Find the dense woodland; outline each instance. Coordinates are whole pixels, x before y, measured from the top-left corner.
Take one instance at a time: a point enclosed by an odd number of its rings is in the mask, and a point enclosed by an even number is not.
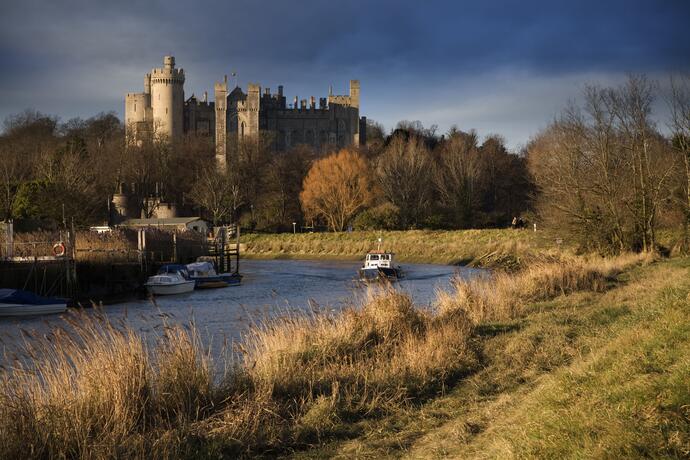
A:
[[[417,122],[402,121],[388,134],[381,125],[369,120],[366,147],[338,151],[332,147],[317,151],[304,144],[283,152],[274,152],[270,135],[242,142],[230,142],[227,173],[217,172],[212,138],[188,137],[176,142],[154,141],[137,146],[126,143],[123,125],[113,113],[61,123],[57,117],[29,111],[6,118],[0,142],[0,211],[3,217],[34,225],[59,225],[66,218],[81,226],[105,223],[108,217],[108,197],[117,191],[119,184],[135,184],[143,216],[153,213],[144,197],[158,195],[162,200],[175,202],[192,214],[201,214],[215,223],[239,220],[245,227],[260,231],[292,231],[293,226],[335,230],[353,229],[476,228],[508,226],[515,215],[538,221],[580,241],[582,245],[603,252],[657,249],[660,229],[683,230],[682,247],[687,247],[690,216],[690,86],[688,78],[673,79],[671,94],[661,98],[658,84],[642,77],[631,77],[625,85],[613,88],[587,86],[579,106],[572,104],[520,152],[509,152],[499,134],[482,137],[474,131],[453,128],[442,134]],[[670,108],[671,120],[659,120],[652,111],[658,101]]]
[[[178,142],[149,142],[139,146],[126,145],[123,126],[114,114],[100,114],[90,119],[59,123],[57,118],[30,110],[5,120],[5,131],[0,141],[2,163],[2,211],[5,218],[26,219],[61,222],[63,214],[83,226],[103,223],[107,218],[107,197],[116,192],[120,183],[135,184],[140,193],[139,206],[144,216],[152,214],[144,197],[159,194],[164,200],[180,203],[190,212],[202,213],[213,222],[240,220],[245,226],[262,231],[292,231],[292,221],[304,226],[342,230],[350,226],[363,229],[462,228],[507,225],[513,216],[527,209],[531,188],[524,159],[507,151],[500,136],[491,136],[481,141],[475,132],[461,132],[455,128],[442,136],[416,122],[403,122],[388,136],[376,122],[369,122],[369,146],[340,152],[330,147],[318,152],[304,144],[287,151],[274,151],[270,136],[230,144],[234,146],[228,156],[227,173],[217,172],[212,139],[207,137],[188,137]],[[335,224],[311,202],[304,201],[317,183],[325,181],[341,198],[354,200],[353,207]],[[359,173],[363,178],[364,196],[358,197],[348,186],[346,173],[334,181],[326,173],[307,183],[309,169],[328,164]]]

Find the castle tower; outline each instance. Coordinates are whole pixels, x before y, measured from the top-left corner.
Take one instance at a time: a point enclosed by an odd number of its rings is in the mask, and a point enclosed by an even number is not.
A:
[[[248,87],[246,99],[238,102],[237,110],[238,114],[238,134],[239,138],[250,135],[258,135],[259,130],[260,93],[261,89],[259,85],[250,83]]]
[[[359,80],[350,80],[350,106],[352,107],[359,108],[360,94],[360,84]]]
[[[125,100],[125,121],[126,137],[128,141],[133,143],[141,141],[148,129],[152,117],[151,106],[150,83],[150,74],[146,74],[144,81],[144,93],[127,93]]]
[[[150,93],[154,134],[158,136],[166,136],[170,139],[178,138],[183,134],[184,86],[185,77],[183,69],[175,69],[175,60],[173,56],[165,56],[163,60],[163,68],[154,68],[150,77]]]
[[[222,83],[216,82],[214,86],[215,98],[215,144],[216,162],[219,170],[223,173],[226,169],[227,157],[227,99],[228,95],[227,80],[226,75]]]

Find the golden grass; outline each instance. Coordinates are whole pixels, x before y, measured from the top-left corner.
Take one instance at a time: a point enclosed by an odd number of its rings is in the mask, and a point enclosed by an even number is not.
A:
[[[397,253],[399,260],[406,262],[420,262],[458,264],[468,264],[476,266],[505,268],[511,270],[516,270],[536,260],[559,260],[565,253],[572,253],[572,246],[552,233],[507,229],[486,229],[480,230],[438,231],[422,230],[398,231],[369,231],[285,234],[245,234],[242,238],[246,246],[245,255],[264,258],[287,257],[362,258],[366,252],[377,247],[378,237],[383,239],[383,248]]]
[[[480,356],[474,346],[476,325],[489,319],[513,318],[526,312],[526,304],[580,290],[602,291],[616,273],[649,258],[631,255],[612,260],[572,260],[564,264],[545,263],[514,274],[498,273],[491,278],[456,282],[454,293],[439,295],[436,309],[418,309],[407,295],[389,287],[370,292],[363,304],[338,313],[284,316],[253,328],[238,346],[241,357],[230,364],[224,378],[214,378],[215,366],[193,328],[169,327],[156,343],[150,343],[125,325],[115,325],[100,316],[75,315],[45,339],[34,337],[27,341],[27,362],[17,361],[11,369],[0,372],[0,458],[31,457],[135,457],[234,456],[260,453],[274,455],[334,438],[357,435],[356,422],[401,412],[444,393],[461,379],[480,368]]]
[[[68,327],[54,329],[50,336],[32,338],[26,342],[26,355],[1,375],[2,387],[0,394],[0,458],[60,457],[96,458],[141,454],[156,447],[145,434],[152,431],[176,429],[202,417],[213,400],[211,392],[212,377],[209,357],[202,353],[194,333],[180,328],[171,328],[159,342],[155,353],[149,353],[143,339],[127,327],[117,327],[105,319],[78,314],[69,319]]]
[[[527,306],[531,303],[552,298],[559,295],[585,290],[592,291],[602,291],[613,277],[630,266],[651,261],[656,256],[649,254],[626,254],[610,259],[598,258],[581,259],[577,258],[566,259],[561,262],[534,263],[520,272],[513,274],[498,272],[491,276],[468,279],[457,278],[453,284],[454,291],[449,293],[439,292],[437,305],[441,313],[462,310],[476,324],[492,321],[502,321],[514,318],[522,314]]]
[[[439,394],[458,377],[470,371],[477,362],[468,344],[472,327],[463,314],[443,319],[414,307],[408,296],[388,288],[369,298],[361,308],[353,308],[337,316],[316,315],[281,318],[251,331],[243,342],[243,360],[221,381],[214,381],[212,361],[193,330],[171,327],[150,349],[143,338],[124,325],[115,326],[104,318],[78,314],[44,340],[36,336],[27,341],[26,364],[18,360],[11,369],[1,373],[0,408],[0,457],[77,457],[82,458],[124,456],[174,456],[195,452],[199,444],[206,453],[217,450],[228,455],[271,450],[313,442],[337,432],[343,421],[375,416]]]

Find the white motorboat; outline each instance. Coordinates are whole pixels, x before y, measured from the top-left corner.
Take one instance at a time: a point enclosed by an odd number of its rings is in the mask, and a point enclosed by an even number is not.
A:
[[[0,316],[30,316],[60,313],[65,312],[67,308],[67,303],[66,299],[42,297],[31,292],[15,289],[0,289]]]
[[[195,286],[195,281],[187,279],[179,273],[167,273],[149,277],[147,282],[145,285],[149,292],[154,295],[171,295],[192,292]]]
[[[400,279],[404,276],[401,268],[395,264],[394,257],[394,253],[379,250],[367,252],[364,264],[359,270],[360,281],[372,281],[385,280],[392,281]]]

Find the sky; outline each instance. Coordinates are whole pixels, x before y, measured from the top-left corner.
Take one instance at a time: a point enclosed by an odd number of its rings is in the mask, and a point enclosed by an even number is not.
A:
[[[0,0],[0,120],[29,108],[68,119],[112,111],[123,117],[125,92],[142,92],[144,74],[162,65],[162,56],[172,54],[186,73],[185,96],[213,93],[213,83],[234,72],[241,87],[252,81],[275,91],[281,83],[288,99],[326,96],[331,84],[335,94],[347,94],[350,79],[361,80],[361,114],[381,123],[389,130],[400,120],[420,120],[425,126],[436,125],[441,133],[454,125],[463,130],[476,129],[480,135],[500,134],[515,151],[553,120],[569,101],[577,101],[585,84],[619,85],[631,74],[643,74],[658,81],[662,96],[672,74],[690,72],[690,0],[540,0],[502,1],[250,0],[200,1],[66,0]],[[664,97],[658,101],[658,124],[664,125]]]

